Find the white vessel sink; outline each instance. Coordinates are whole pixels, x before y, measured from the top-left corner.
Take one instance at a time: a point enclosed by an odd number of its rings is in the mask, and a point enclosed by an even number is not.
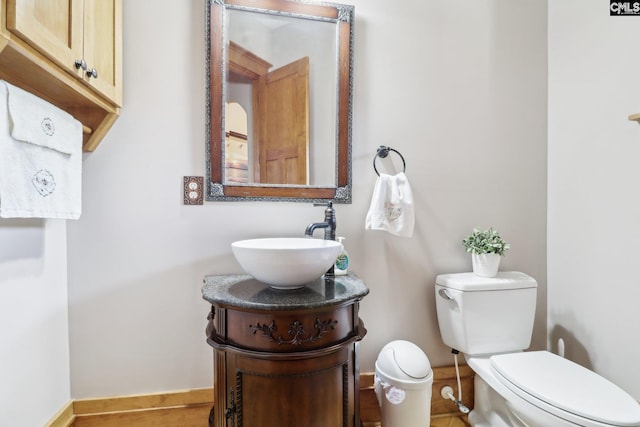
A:
[[[320,277],[334,264],[341,246],[337,241],[308,238],[264,238],[238,241],[231,244],[234,256],[246,273],[276,289],[297,289]]]

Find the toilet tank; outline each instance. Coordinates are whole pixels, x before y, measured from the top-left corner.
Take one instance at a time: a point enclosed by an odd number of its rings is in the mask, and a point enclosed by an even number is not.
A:
[[[528,275],[518,272],[499,272],[496,278],[481,277],[472,273],[445,274],[437,276],[435,290],[436,307],[439,326],[442,339],[447,346],[469,355],[491,354],[524,350],[530,345],[535,314],[537,282]]]

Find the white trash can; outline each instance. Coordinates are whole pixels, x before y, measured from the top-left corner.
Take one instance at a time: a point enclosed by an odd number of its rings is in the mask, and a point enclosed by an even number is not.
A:
[[[375,363],[375,379],[374,388],[381,410],[381,427],[430,427],[431,402],[433,374],[429,360],[423,351],[416,345],[410,342],[402,340],[397,340],[389,343],[381,350]]]

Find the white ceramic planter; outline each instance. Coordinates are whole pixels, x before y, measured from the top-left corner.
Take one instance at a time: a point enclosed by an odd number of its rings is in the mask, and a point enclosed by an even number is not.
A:
[[[496,277],[498,271],[501,258],[500,254],[491,253],[493,254],[472,254],[472,258],[473,272],[477,275],[483,277]]]

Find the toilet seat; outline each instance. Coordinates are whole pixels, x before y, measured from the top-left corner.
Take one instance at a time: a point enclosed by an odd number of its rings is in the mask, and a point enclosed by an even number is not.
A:
[[[517,395],[532,404],[559,417],[583,426],[600,426],[635,427],[640,426],[640,404],[619,387],[593,372],[568,360],[546,351],[535,351],[495,355],[490,357],[491,366],[500,382]]]

